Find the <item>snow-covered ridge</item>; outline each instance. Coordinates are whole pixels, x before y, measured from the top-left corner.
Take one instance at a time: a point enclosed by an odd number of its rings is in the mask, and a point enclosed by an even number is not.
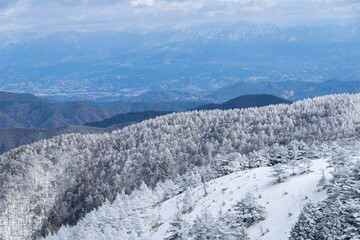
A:
[[[308,148],[302,158],[312,157],[311,166],[305,173],[302,167],[296,169],[295,174],[279,183],[274,175],[275,167],[261,167],[247,170],[239,171],[208,181],[205,186],[199,181],[197,187],[189,188],[184,192],[176,194],[178,186],[160,182],[153,192],[144,184],[130,195],[120,194],[112,204],[107,201],[104,205],[90,213],[74,227],[62,227],[56,235],[46,237],[50,240],[67,239],[120,239],[149,239],[157,240],[164,239],[199,239],[196,235],[196,223],[206,214],[206,230],[200,233],[204,239],[222,239],[227,240],[240,238],[234,238],[222,229],[221,217],[237,216],[236,204],[247,198],[249,192],[255,198],[256,204],[264,208],[263,219],[252,224],[248,227],[239,225],[240,229],[245,229],[245,234],[251,239],[288,239],[293,228],[304,206],[310,203],[320,203],[328,197],[327,192],[328,183],[333,181],[332,174],[337,173],[339,168],[333,169],[334,163],[349,166],[360,163],[360,149],[359,138],[325,144]],[[293,146],[289,146],[286,158],[302,162],[296,156],[298,151]],[[240,156],[235,160],[232,154],[223,161],[242,161]],[[293,172],[291,160],[287,164],[286,171]],[[334,187],[338,188],[336,183],[330,185],[330,193],[334,195]],[[163,201],[165,194],[176,196]],[[187,182],[194,181],[197,177],[187,178]],[[296,236],[307,233],[296,232]],[[222,169],[227,169],[227,165],[222,165]],[[269,155],[270,158],[278,159],[276,157]],[[219,172],[219,168],[212,171]],[[246,239],[245,235],[239,239]],[[354,184],[360,179],[355,179]],[[282,150],[278,148],[280,155]],[[314,224],[310,228],[315,229]]]
[[[218,110],[170,114],[140,123],[110,134],[92,135],[73,134],[60,136],[16,149],[0,156],[0,221],[12,226],[8,228],[0,228],[0,237],[7,239],[22,239],[40,229],[45,233],[49,230],[56,231],[63,224],[75,224],[77,220],[108,199],[112,201],[123,190],[131,190],[138,187],[142,181],[153,188],[158,181],[174,177],[202,164],[208,165],[218,153],[224,155],[234,152],[245,154],[255,150],[264,149],[277,143],[286,143],[294,139],[308,141],[317,140],[322,141],[357,136],[360,130],[360,95],[343,94],[326,96],[298,102],[288,105],[278,105],[251,109],[222,111]],[[11,218],[17,225],[7,222]]]
[[[258,204],[265,207],[266,215],[265,220],[258,223],[245,230],[251,239],[287,239],[290,235],[291,228],[295,223],[305,203],[320,201],[326,199],[326,192],[317,185],[322,176],[324,170],[328,173],[326,159],[314,160],[310,173],[292,177],[284,183],[274,184],[271,167],[263,167],[234,173],[211,181],[206,184],[208,193],[205,197],[202,185],[190,191],[191,197],[190,204],[192,208],[192,212],[183,214],[184,225],[191,226],[196,218],[205,207],[213,217],[218,217],[220,212],[233,211],[233,205],[249,192],[256,196]],[[119,197],[112,205],[108,202],[103,206],[89,214],[74,227],[63,227],[56,236],[46,238],[51,240],[60,239],[118,239],[120,235],[124,239],[164,239],[169,236],[170,223],[174,221],[176,214],[181,211],[186,193],[181,194],[162,203],[154,203],[155,196],[144,187],[139,192],[129,196],[130,200],[121,202]],[[130,221],[132,228],[127,228],[123,225]],[[135,229],[136,224],[140,224],[142,229]],[[137,236],[137,231],[142,231],[141,237]],[[124,218],[124,212],[129,213]]]

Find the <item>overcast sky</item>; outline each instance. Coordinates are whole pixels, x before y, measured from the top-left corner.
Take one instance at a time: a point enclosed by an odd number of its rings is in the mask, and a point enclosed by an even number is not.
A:
[[[62,0],[0,0],[0,32],[19,31],[45,32],[50,31],[93,31],[133,29],[147,30],[160,27],[173,27],[177,28],[199,23],[218,22],[228,22],[245,21],[259,23],[274,23],[280,25],[313,25],[332,23],[336,22],[341,23],[360,21],[360,0],[354,0]]]

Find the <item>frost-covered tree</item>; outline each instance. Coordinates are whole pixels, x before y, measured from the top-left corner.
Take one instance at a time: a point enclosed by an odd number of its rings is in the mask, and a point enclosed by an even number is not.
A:
[[[275,149],[273,154],[269,154],[270,165],[288,161],[288,151],[284,146],[294,140],[307,142],[341,139],[357,136],[360,119],[360,95],[343,94],[322,97],[296,102],[290,105],[278,105],[259,108],[230,110],[198,111],[171,114],[142,122],[111,133],[103,134],[73,134],[63,135],[12,150],[0,156],[0,199],[0,219],[12,219],[14,223],[24,222],[23,225],[12,224],[8,227],[0,229],[0,237],[9,239],[10,229],[23,229],[21,234],[29,235],[33,232],[55,232],[63,225],[74,225],[87,214],[102,205],[106,199],[111,203],[123,189],[128,194],[139,187],[143,181],[151,188],[155,187],[157,182],[175,178],[177,174],[183,175],[195,167],[210,165],[216,155],[224,156],[236,152],[244,156],[253,151],[266,148]],[[329,155],[336,151],[336,145],[325,151]],[[17,208],[21,203],[25,210]]]
[[[334,166],[333,176],[328,183],[328,198],[320,203],[307,205],[303,210],[298,220],[291,233],[292,239],[357,239],[360,234],[360,195],[359,191],[360,187],[360,160],[353,161],[348,159],[342,162],[337,157],[331,159],[330,163],[335,164]],[[304,236],[308,238],[299,238]]]
[[[319,239],[319,227],[318,225],[323,217],[322,209],[320,205],[318,204],[314,204],[310,203],[305,205],[300,215],[299,216],[297,223],[292,227],[291,235],[290,239],[292,240]]]
[[[188,238],[188,227],[186,222],[183,218],[182,214],[179,211],[175,216],[174,220],[171,222],[170,223],[171,226],[168,232],[169,232],[169,236],[164,239],[168,240],[187,240]]]
[[[212,240],[219,239],[217,235],[218,232],[217,229],[216,219],[210,214],[206,208],[201,210],[201,214],[196,217],[190,230],[190,235],[193,240]]]
[[[306,157],[305,157],[301,159],[299,165],[298,164],[298,168],[300,172],[301,173],[305,173],[309,172],[312,165],[312,160]]]
[[[265,166],[269,165],[269,157],[267,152],[261,150],[259,151],[253,151],[249,153],[247,160],[248,163],[247,168],[256,168],[261,166]]]
[[[132,227],[131,231],[135,236],[140,237],[143,235],[144,231],[143,226],[144,228],[144,221],[141,217],[139,213],[136,210],[135,212],[131,217],[131,223],[133,227]]]
[[[182,213],[184,214],[189,213],[192,211],[193,205],[192,207],[193,202],[191,194],[191,190],[189,187],[186,191],[182,201]]]
[[[183,190],[185,190],[189,188],[194,188],[202,184],[202,177],[200,173],[197,169],[193,170],[194,171],[189,172],[183,176],[184,182],[185,184]]]
[[[233,207],[235,214],[235,218],[237,223],[241,223],[244,227],[249,227],[253,224],[256,223],[265,219],[265,208],[261,206],[257,203],[256,199],[251,193],[247,193],[244,198],[237,202],[236,203]]]
[[[279,163],[273,166],[272,167],[272,176],[275,177],[275,183],[280,183],[287,179],[289,177],[288,168],[285,164],[281,164]]]
[[[215,172],[216,177],[224,176],[225,175],[238,171],[242,170],[248,167],[247,165],[248,163],[248,159],[244,156],[238,153],[232,153],[225,156],[218,155],[214,158],[213,163],[213,167],[212,167]]]
[[[281,163],[285,164],[288,163],[289,159],[288,155],[288,151],[286,147],[287,146],[276,144],[275,145],[271,147],[271,149],[269,153],[269,162],[271,165],[275,165]]]
[[[236,217],[235,214],[233,214],[226,212],[225,214],[221,214],[217,220],[217,222],[216,220],[217,226],[216,230],[217,230],[216,236],[218,236],[218,239],[231,240],[240,240],[238,239],[244,240],[248,240],[249,238],[246,233],[242,224],[236,221]]]
[[[322,175],[317,185],[317,186],[323,188],[324,190],[327,186],[327,183],[328,181],[325,175],[325,171],[323,169],[322,171]]]
[[[157,184],[155,189],[154,190],[157,196],[163,201],[167,200],[178,194],[180,192],[180,188],[170,179],[168,179],[163,182],[161,182],[158,184]]]

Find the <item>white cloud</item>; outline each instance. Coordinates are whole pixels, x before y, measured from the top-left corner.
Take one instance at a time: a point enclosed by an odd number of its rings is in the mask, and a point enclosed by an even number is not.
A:
[[[131,0],[130,4],[132,5],[130,6],[135,6],[135,7],[140,5],[144,5],[151,6],[155,3],[154,2],[153,0]]]
[[[360,20],[360,3],[355,0],[191,0],[63,0],[28,0],[8,1],[0,0],[0,31],[31,29],[35,31],[64,31],[69,30],[86,31],[115,30],[129,28],[141,28],[186,26],[198,23],[230,21],[246,21],[263,23],[270,22],[279,24],[300,23],[314,23],[320,21],[356,20]]]

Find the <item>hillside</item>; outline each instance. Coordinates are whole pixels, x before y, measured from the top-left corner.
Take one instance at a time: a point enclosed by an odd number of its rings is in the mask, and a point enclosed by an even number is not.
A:
[[[81,125],[85,123],[104,119],[113,116],[114,112],[81,102],[75,102],[67,105],[52,103],[30,94],[20,94],[16,93],[0,92],[0,127],[23,127],[30,128],[28,127],[45,128],[60,127],[70,125]]]
[[[228,99],[236,97],[240,95],[253,94],[269,94],[282,97],[283,98],[292,101],[302,100],[308,98],[312,98],[316,96],[322,96],[330,94],[353,93],[360,93],[360,81],[340,81],[332,80],[334,81],[314,82],[284,81],[270,82],[272,81],[241,82],[215,90],[208,95],[204,96],[204,99],[220,102],[225,101]]]
[[[128,193],[140,186],[143,181],[151,188],[156,186],[157,182],[184,174],[197,166],[209,165],[217,154],[225,155],[233,152],[247,154],[255,150],[266,149],[277,143],[285,144],[293,140],[314,141],[324,141],[358,136],[360,132],[360,95],[343,94],[326,96],[297,102],[290,104],[280,104],[257,108],[229,110],[196,111],[170,114],[145,121],[108,134],[75,134],[63,135],[12,150],[0,156],[0,209],[4,209],[0,214],[0,221],[22,222],[14,227],[11,222],[9,228],[0,228],[0,236],[7,239],[11,236],[16,239],[36,233],[44,235],[56,231],[63,225],[75,225],[79,219],[100,205],[107,199],[112,202],[121,191]],[[247,164],[253,167],[258,167],[262,164],[255,161]]]
[[[53,128],[16,128],[12,127],[8,128],[0,128],[0,154],[23,145],[30,144],[44,139],[48,139],[59,135],[72,133],[76,133],[89,134],[110,132],[114,130],[122,129],[122,128],[135,123],[129,122],[126,123],[114,125],[109,128],[100,128],[84,126],[76,126],[74,125],[65,127]]]
[[[145,120],[151,119],[153,118],[171,113],[172,112],[160,111],[146,111],[142,112],[132,112],[119,114],[114,116],[110,118],[105,119],[101,121],[94,122],[85,124],[87,126],[89,126],[101,128],[106,128],[117,124],[136,123],[141,122]]]
[[[259,107],[265,106],[273,104],[289,104],[292,102],[270,95],[261,94],[257,95],[247,95],[234,98],[228,101],[221,104],[210,103],[198,106],[199,107],[186,109],[184,109],[188,111],[199,110],[214,110],[216,109],[221,110],[238,109],[242,108]],[[159,116],[171,113],[166,111],[153,111],[147,110],[149,111],[138,112],[138,111],[126,113],[122,113],[114,116],[110,118],[95,122],[84,124],[87,126],[91,126],[101,128],[108,127],[112,126],[116,124],[121,124],[133,122],[135,123],[139,122]],[[156,108],[162,109],[160,108],[164,105],[159,105]],[[157,103],[153,103],[154,109]],[[114,105],[117,103],[113,103]]]
[[[260,239],[265,240],[286,240],[290,235],[291,228],[296,222],[301,210],[306,203],[320,201],[326,199],[326,191],[318,191],[317,185],[322,175],[322,170],[326,169],[326,161],[322,159],[314,162],[311,173],[291,178],[283,184],[273,184],[272,170],[269,166],[245,171],[240,171],[208,182],[207,187],[209,194],[205,197],[203,187],[199,186],[190,190],[191,199],[189,199],[192,209],[190,213],[182,214],[182,220],[189,230],[197,216],[201,216],[204,209],[214,218],[218,218],[220,214],[233,211],[233,205],[245,197],[249,191],[256,197],[259,204],[265,207],[266,215],[265,220],[254,225],[246,231],[251,240]],[[135,194],[131,195],[129,203],[133,202],[142,201],[141,208],[132,203],[133,212],[139,212],[142,231],[141,237],[134,237],[130,235],[126,238],[126,233],[136,231],[135,227],[126,229],[119,229],[115,225],[132,220],[130,209],[124,209],[125,202],[120,201],[121,197],[111,205],[108,203],[90,214],[73,228],[61,229],[59,233],[53,237],[48,237],[49,240],[62,239],[91,239],[118,239],[118,235],[125,239],[145,239],[160,240],[170,236],[171,227],[170,223],[174,222],[176,216],[183,203],[186,193],[180,194],[164,202],[152,201],[157,198],[154,191],[152,199],[148,194],[144,194],[144,199],[140,200]],[[115,213],[128,210],[129,215],[117,220]],[[158,227],[154,229],[156,222]]]
[[[191,93],[187,92],[172,90],[156,90],[154,91],[148,91],[138,96],[135,96],[128,99],[132,102],[155,102],[180,101],[191,101],[198,100],[199,96],[198,94]]]
[[[291,102],[287,100],[270,95],[264,94],[257,94],[252,95],[245,95],[234,98],[221,104],[207,104],[196,107],[194,110],[212,110],[217,109],[226,110],[240,108],[260,107],[275,104],[290,104]]]
[[[159,99],[157,99],[153,102],[149,102],[147,98],[146,101],[138,102],[132,102],[128,100],[126,102],[125,100],[108,103],[101,103],[95,104],[103,108],[120,113],[131,112],[142,112],[151,110],[152,111],[159,111],[176,112],[180,112],[195,108],[200,105],[207,103],[203,101],[169,101],[159,102]]]
[[[143,185],[130,195],[119,194],[113,203],[106,202],[102,207],[90,213],[74,227],[62,227],[56,235],[45,238],[50,240],[65,239],[119,239],[147,239],[151,240],[170,239],[175,236],[179,239],[198,239],[195,234],[199,234],[205,239],[215,240],[246,239],[245,236],[236,238],[229,236],[231,232],[236,233],[233,229],[224,224],[241,215],[235,206],[239,206],[239,202],[245,203],[244,210],[249,210],[245,216],[249,219],[251,215],[256,216],[255,205],[263,208],[262,217],[248,226],[243,222],[237,225],[238,230],[243,228],[245,233],[250,240],[260,239],[265,240],[285,240],[292,236],[306,236],[307,232],[306,228],[295,230],[295,226],[302,222],[300,216],[302,209],[306,210],[310,204],[320,204],[326,201],[327,195],[334,195],[334,187],[339,187],[332,183],[332,177],[339,178],[333,168],[338,168],[333,161],[339,155],[350,155],[350,158],[342,159],[342,164],[360,163],[360,146],[359,138],[346,141],[338,141],[317,145],[307,146],[304,157],[310,166],[308,170],[304,172],[296,170],[296,174],[277,183],[274,171],[276,167],[262,167],[251,169],[234,171],[208,181],[205,188],[208,193],[204,194],[204,186],[196,175],[181,180],[188,185],[185,192],[180,178],[159,183],[153,191]],[[224,157],[216,158],[212,171],[217,163],[230,165],[224,165],[220,170],[231,169],[231,163],[236,162],[240,164],[246,162],[247,156],[242,156],[238,154],[232,154]],[[340,234],[343,236],[350,233],[355,234],[360,230],[340,228]],[[256,156],[270,159],[271,155],[260,152]],[[283,165],[290,173],[292,163]],[[289,153],[286,157],[290,157],[294,148],[288,146]],[[308,223],[312,229],[317,223],[313,222]],[[312,213],[308,213],[308,218],[318,216]],[[344,187],[349,189],[351,185],[347,183]],[[199,224],[199,220],[203,221],[203,225]],[[347,214],[340,213],[344,218]],[[318,229],[325,227],[317,225]],[[331,222],[330,218],[324,220]],[[196,228],[202,226],[203,230]],[[359,178],[355,182],[359,183]],[[301,162],[305,159],[296,161]]]

